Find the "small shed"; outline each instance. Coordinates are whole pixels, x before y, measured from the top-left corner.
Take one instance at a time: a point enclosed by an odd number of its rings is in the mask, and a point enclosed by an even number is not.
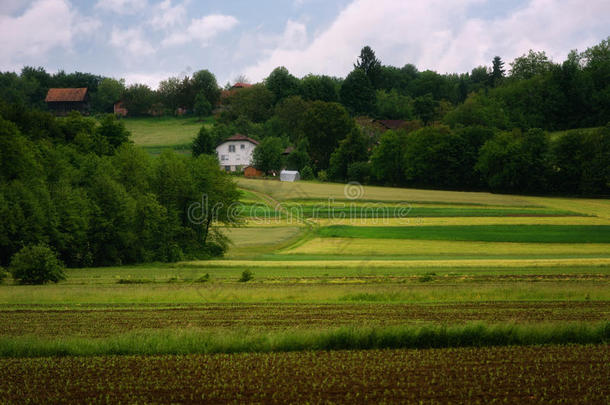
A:
[[[300,180],[300,175],[298,171],[282,170],[280,173],[280,181],[292,182]]]
[[[247,166],[244,170],[244,176],[247,177],[252,178],[257,177],[261,177],[265,174],[263,172],[259,170],[252,166]]]

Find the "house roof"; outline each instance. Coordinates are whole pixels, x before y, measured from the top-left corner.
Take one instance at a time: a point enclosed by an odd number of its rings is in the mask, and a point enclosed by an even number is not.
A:
[[[228,138],[223,142],[222,143],[229,141],[246,141],[250,142],[255,145],[257,145],[260,143],[259,142],[251,138],[241,134],[237,133],[232,136]]]
[[[243,82],[237,82],[231,87],[234,88],[247,88],[252,86],[251,84]]]
[[[406,121],[402,120],[380,120],[376,121],[378,122],[386,128],[389,129],[398,129],[405,125]]]
[[[45,102],[80,102],[84,101],[87,93],[87,88],[50,88],[45,99]]]
[[[284,149],[283,154],[290,154],[295,150],[293,146],[289,146]]]

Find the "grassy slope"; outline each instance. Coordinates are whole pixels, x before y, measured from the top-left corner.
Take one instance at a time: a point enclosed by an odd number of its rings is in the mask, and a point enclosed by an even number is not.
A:
[[[213,117],[205,118],[202,123],[198,118],[190,117],[148,117],[146,118],[130,118],[122,119],[126,127],[132,134],[131,140],[137,145],[143,147],[152,153],[158,153],[164,149],[169,148],[179,150],[190,150],[190,145],[203,124],[211,124]]]

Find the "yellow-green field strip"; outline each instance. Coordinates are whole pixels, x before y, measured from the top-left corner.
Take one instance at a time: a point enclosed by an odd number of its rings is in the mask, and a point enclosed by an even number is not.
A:
[[[519,267],[558,267],[581,266],[610,266],[610,258],[568,258],[566,259],[493,259],[461,260],[346,260],[329,261],[323,260],[264,261],[250,260],[219,260],[183,262],[178,265],[189,267],[222,267],[233,268],[237,267],[250,268],[289,268],[298,267],[347,268],[356,267],[379,268],[414,267]]]

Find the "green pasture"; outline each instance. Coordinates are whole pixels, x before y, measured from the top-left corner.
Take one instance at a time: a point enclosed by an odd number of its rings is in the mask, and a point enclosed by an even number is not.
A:
[[[136,145],[141,146],[151,153],[157,154],[166,149],[172,149],[186,153],[190,151],[190,146],[200,129],[202,125],[210,125],[213,121],[213,117],[208,117],[202,120],[197,117],[170,117],[164,116],[162,117],[125,118],[121,120],[125,125],[126,129],[131,132],[131,139]]]
[[[318,229],[317,233],[324,237],[353,238],[386,239],[448,240],[464,241],[535,243],[610,243],[610,226],[605,225],[597,226],[573,225],[487,225],[453,226],[399,227],[363,227],[357,227],[341,225],[334,225]],[[610,254],[610,244],[608,250]]]

